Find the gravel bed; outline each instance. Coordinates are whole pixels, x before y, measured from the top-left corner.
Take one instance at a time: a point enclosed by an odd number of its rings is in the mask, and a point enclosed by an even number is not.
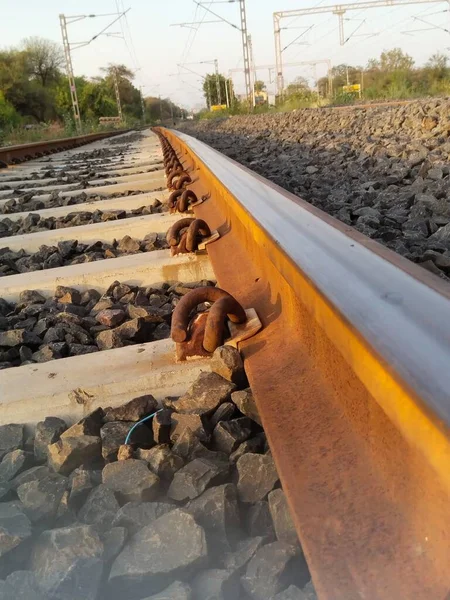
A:
[[[160,406],[151,394],[136,398],[119,408],[99,408],[71,427],[53,415],[39,423],[33,436],[28,436],[21,425],[13,424],[0,426],[0,520],[3,528],[0,543],[0,596],[6,600],[107,600],[317,600],[307,566],[293,524],[238,351],[229,347],[220,347],[212,357],[212,373],[202,373],[182,398],[166,398]],[[133,424],[160,409],[156,416],[134,429],[128,445],[123,444]]]
[[[45,193],[47,187],[52,187],[58,185],[70,185],[73,186],[64,190],[65,191],[118,184],[120,181],[107,181],[106,173],[98,173],[89,165],[87,165],[75,174],[66,172],[73,169],[70,167],[60,170],[47,170],[34,173],[25,179],[18,177],[13,177],[6,183],[0,183],[0,191],[4,191],[11,190],[11,195],[23,200],[26,194],[25,190],[32,188],[34,189],[38,188],[39,192]],[[162,169],[160,164],[153,167],[142,167],[142,171],[133,172],[132,175],[151,173]],[[127,175],[127,173],[115,174],[113,171],[108,175],[115,180]],[[23,181],[20,187],[10,186],[9,181]],[[104,182],[98,184],[94,183],[88,183],[99,179]],[[45,179],[53,179],[53,181],[41,181]],[[116,168],[120,170],[120,165]],[[101,167],[97,170],[101,171]]]
[[[112,199],[120,197],[126,197],[139,195],[145,193],[140,190],[127,190],[103,195],[99,195],[91,192],[87,193],[83,191],[78,194],[69,196],[62,196],[60,190],[53,190],[50,194],[49,198],[45,200],[39,199],[34,192],[23,192],[16,198],[12,198],[6,201],[0,208],[0,214],[7,214],[30,211],[30,212],[44,209],[75,205],[95,201]],[[72,191],[76,189],[84,189],[88,187],[93,190],[96,187],[103,187],[104,183],[100,185],[92,185],[80,187],[78,185]],[[151,191],[158,192],[165,190],[162,186]],[[108,182],[107,185],[117,185],[117,182]],[[63,190],[65,192],[70,190]]]
[[[79,355],[162,339],[169,337],[172,312],[180,297],[193,288],[212,284],[208,281],[184,284],[176,282],[146,287],[131,286],[115,281],[102,296],[95,288],[84,292],[58,285],[52,298],[46,298],[37,291],[27,290],[21,292],[18,304],[9,303],[0,297],[0,369]]]
[[[122,160],[130,152],[130,148],[126,145],[118,145],[117,147],[111,148],[104,147],[89,151],[82,151],[72,155],[67,159],[67,165],[74,161],[90,161],[94,159],[98,159],[102,160],[113,158],[115,159],[120,156]],[[41,162],[45,163],[50,162],[54,162],[54,158],[50,157],[46,159],[41,159]],[[117,144],[123,143],[123,141],[117,139]]]
[[[306,200],[373,239],[447,280],[450,275],[450,100],[436,99],[399,106],[338,110],[298,110],[291,113],[243,116],[185,124],[184,130]]]
[[[25,217],[14,221],[6,217],[0,220],[0,238],[49,230],[71,227],[116,220],[133,217],[160,213],[168,211],[167,205],[162,203],[159,199],[155,199],[151,205],[139,207],[130,211],[123,209],[113,209],[105,211],[100,210],[73,212],[60,217],[43,217],[38,213],[30,213]]]
[[[66,240],[58,243],[54,246],[41,245],[37,252],[30,253],[24,250],[14,251],[7,248],[0,248],[0,277],[22,273],[90,262],[133,254],[142,253],[160,249],[169,248],[164,234],[150,233],[142,240],[131,237],[127,235],[119,240],[114,240],[110,243],[100,241],[90,244],[80,243],[76,240]]]

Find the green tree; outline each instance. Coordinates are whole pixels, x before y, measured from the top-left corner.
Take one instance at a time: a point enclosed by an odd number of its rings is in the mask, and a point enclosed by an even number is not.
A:
[[[174,103],[170,99],[155,97],[146,97],[144,101],[146,112],[146,120],[149,122],[155,123],[159,121],[171,121],[169,120],[180,118],[183,112],[181,108]]]
[[[11,103],[6,100],[2,92],[0,90],[0,131],[13,127],[19,123],[20,118],[14,107]]]
[[[117,116],[118,113],[116,101],[111,92],[109,84],[104,79],[99,82],[90,80],[86,82],[78,93],[81,114],[83,119],[97,119],[100,117]]]
[[[105,80],[109,86],[115,102],[115,95],[114,80],[117,75],[118,85],[122,108],[125,114],[135,118],[141,118],[141,107],[140,92],[134,86],[132,82],[134,78],[134,72],[123,64],[110,64],[105,68],[100,70],[105,73]]]
[[[221,74],[218,75],[220,87],[220,103],[219,100],[217,86],[217,78],[216,74],[207,74],[204,81],[203,86],[204,96],[206,100],[209,109],[211,105],[226,104],[226,97],[227,93],[226,86],[227,79]],[[228,86],[228,93],[230,93],[230,86]]]
[[[256,82],[255,80],[254,86],[255,92],[259,92],[267,90],[266,89],[266,84],[261,80],[257,80]]]
[[[348,84],[356,84],[360,83],[362,67],[357,66],[353,66],[345,64],[341,64],[336,66],[331,69],[331,73],[333,80],[333,86],[335,90],[340,90],[344,86]],[[319,88],[322,87],[319,81]]]

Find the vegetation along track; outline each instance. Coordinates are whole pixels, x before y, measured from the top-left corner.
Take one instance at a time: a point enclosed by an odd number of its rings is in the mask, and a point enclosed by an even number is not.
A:
[[[43,455],[62,479],[43,474],[68,497],[67,512],[74,511],[78,470],[101,449],[101,486],[92,484],[76,519],[100,527],[100,533],[71,524],[70,536],[81,536],[78,550],[66,553],[64,533],[44,531],[30,557],[13,556],[52,598],[76,584],[65,579],[70,557],[108,542],[105,514],[123,511],[111,521],[135,534],[108,555],[82,555],[83,565],[76,563],[79,581],[90,580],[84,597],[148,598],[168,585],[174,598],[188,598],[187,587],[200,600],[216,585],[223,597],[263,600],[315,597],[302,556],[306,559],[319,599],[445,598],[449,588],[448,560],[449,426],[449,284],[189,136],[161,128],[152,132],[96,143],[82,152],[72,150],[0,172],[4,200],[21,204],[20,182],[40,181],[26,202],[41,202],[33,212],[13,212],[0,218],[12,234],[1,239],[0,346],[2,350],[0,443],[6,457],[30,445],[29,439],[13,445],[10,422],[33,425],[52,414],[70,424],[89,415],[59,438],[65,426],[40,423],[33,447],[42,453],[42,435],[50,442]],[[26,469],[3,495],[11,502],[15,491],[31,519],[42,528]],[[224,523],[231,505],[240,507],[250,539],[230,544]],[[127,435],[137,416],[126,402],[143,395],[135,404],[140,417],[161,408],[134,443]],[[93,202],[54,206],[55,196],[75,200],[80,191],[67,188],[61,177],[82,178],[83,191]],[[125,503],[154,500],[157,486],[165,502],[150,503],[156,513],[139,519],[123,512],[136,510]],[[301,544],[301,552],[292,538],[289,514],[279,509],[279,476]],[[218,530],[222,531],[221,557],[204,550],[198,522],[216,551]],[[87,558],[103,561],[103,577],[87,577]],[[260,530],[267,506],[273,521],[277,542]],[[212,534],[203,515],[218,519],[219,507],[226,505],[224,520]],[[147,460],[156,479],[141,478],[142,460]],[[88,221],[64,221],[70,212],[77,214],[92,213]],[[231,346],[237,345],[244,359],[245,377]],[[58,527],[63,509],[57,505],[52,523]],[[151,432],[156,446],[146,450],[145,435]],[[217,500],[223,494],[238,494],[236,502]],[[2,562],[4,577],[19,569]],[[262,425],[270,447],[264,446]]]

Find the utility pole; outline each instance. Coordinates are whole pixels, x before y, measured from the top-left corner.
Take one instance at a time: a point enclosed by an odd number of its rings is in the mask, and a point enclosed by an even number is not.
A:
[[[69,82],[70,92],[76,129],[79,134],[82,132],[82,127],[78,101],[75,81],[73,71],[70,48],[68,37],[66,18],[64,14],[60,14],[59,16],[62,35],[66,66],[67,75]]]
[[[216,59],[214,60],[216,79],[216,84],[217,92],[218,104],[220,105],[222,104],[221,91],[220,78],[219,73],[218,60]]]
[[[340,45],[344,45],[345,43],[344,22],[344,18],[345,10],[341,10],[339,9],[332,12],[338,16],[339,34]]]
[[[229,92],[228,87],[228,79],[225,79],[225,85],[226,99],[226,103],[228,109],[230,106]]]
[[[139,89],[140,93],[140,99],[141,103],[142,117],[143,123],[145,126],[146,119],[145,108],[145,104],[142,91],[142,87],[141,85]]]
[[[118,112],[118,116],[119,116],[121,122],[123,121],[123,117],[121,105],[120,94],[118,82],[117,70],[114,66],[113,71],[114,88],[115,90],[116,100]]]
[[[234,103],[235,95],[233,82],[231,78],[228,81],[229,90],[230,98],[230,106],[233,107]]]
[[[242,35],[243,57],[245,80],[246,93],[247,99],[249,106],[251,105],[252,99],[251,79],[250,68],[250,60],[249,51],[248,36],[246,16],[246,9],[245,0],[239,0],[240,8],[241,31]]]
[[[206,86],[207,103],[207,107],[210,111],[211,110],[212,104],[212,99],[211,78],[209,77],[202,77],[203,80]]]
[[[253,109],[256,105],[255,92],[255,82],[256,78],[255,73],[255,69],[253,55],[253,51],[252,40],[251,35],[248,35],[249,56],[250,62],[251,83],[252,97],[252,103]]]
[[[282,61],[281,34],[280,19],[281,21],[280,13],[273,13],[274,30],[275,48],[276,70],[277,92],[279,96],[283,96],[284,86],[283,68]]]

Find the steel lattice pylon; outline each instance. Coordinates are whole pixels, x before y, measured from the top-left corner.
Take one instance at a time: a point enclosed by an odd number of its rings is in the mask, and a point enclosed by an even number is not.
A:
[[[67,24],[65,14],[59,14],[62,35],[66,66],[67,76],[68,76],[70,92],[73,110],[76,129],[78,133],[82,133],[82,127],[77,94],[74,76],[67,30]]]

